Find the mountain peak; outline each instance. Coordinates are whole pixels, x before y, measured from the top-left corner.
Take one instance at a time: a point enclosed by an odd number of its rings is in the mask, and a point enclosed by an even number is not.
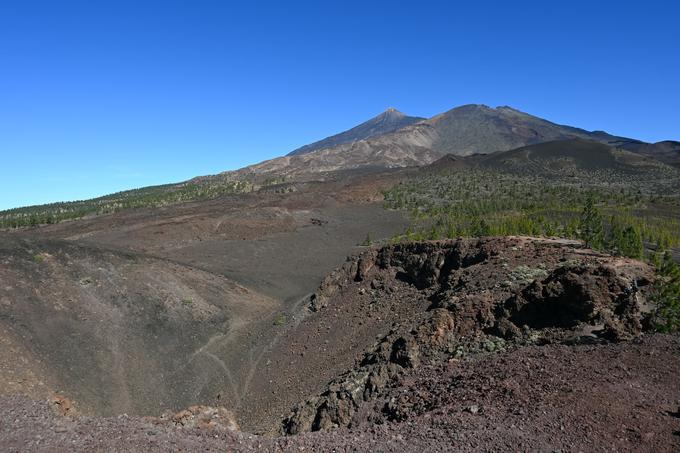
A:
[[[373,119],[381,121],[399,122],[408,117],[407,115],[397,109],[393,107],[389,107],[384,111]]]
[[[418,122],[425,119],[418,117],[410,117],[393,107],[389,107],[385,111],[353,128],[335,135],[297,149],[288,154],[295,155],[306,154],[321,149],[366,139],[389,133]]]
[[[389,107],[382,113],[385,115],[396,115],[401,117],[406,116],[406,115],[397,109],[393,107]]]

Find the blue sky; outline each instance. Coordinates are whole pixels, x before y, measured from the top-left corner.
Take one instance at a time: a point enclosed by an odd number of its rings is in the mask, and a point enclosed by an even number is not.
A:
[[[348,128],[392,106],[412,115],[430,116],[464,103],[509,105],[556,122],[652,141],[680,138],[680,36],[676,33],[680,8],[670,1],[528,2],[428,2],[370,1],[315,2],[148,1],[14,1],[0,1],[0,209],[59,200],[81,199],[130,188],[177,181],[239,167],[283,154],[297,147]]]

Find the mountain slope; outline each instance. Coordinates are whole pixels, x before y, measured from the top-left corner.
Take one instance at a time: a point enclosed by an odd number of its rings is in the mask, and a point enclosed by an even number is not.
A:
[[[665,163],[680,168],[680,142],[668,140],[655,143],[632,142],[622,145],[623,148],[636,153],[648,156]]]
[[[351,129],[324,139],[301,147],[289,153],[288,156],[300,155],[312,152],[321,149],[354,142],[360,140],[369,138],[391,132],[425,119],[424,118],[408,116],[393,108],[390,108],[377,116]]]
[[[637,144],[643,142],[614,136],[601,131],[590,132],[582,129],[556,124],[509,107],[492,108],[482,105],[464,105],[427,119],[391,132],[365,139],[308,152],[274,159],[239,170],[240,174],[274,174],[293,177],[303,174],[366,167],[404,167],[430,164],[445,154],[461,156],[510,150],[528,145],[558,140],[585,139],[608,144]]]
[[[548,142],[530,145],[507,151],[492,154],[481,160],[480,167],[494,168],[505,171],[513,171],[521,173],[563,175],[596,171],[614,171],[621,174],[657,176],[663,174],[674,175],[678,171],[655,159],[591,140],[573,139]]]
[[[12,357],[12,350],[3,351],[9,359],[39,371],[42,383],[76,398],[82,411],[110,415],[124,413],[157,414],[169,408],[182,408],[201,400],[208,401],[220,390],[226,397],[233,398],[239,394],[238,383],[225,376],[223,365],[212,356],[219,353],[223,362],[231,363],[230,351],[237,350],[247,333],[241,326],[252,328],[280,307],[280,302],[251,290],[221,275],[167,260],[65,240],[51,240],[3,235],[0,239],[0,260],[13,265],[0,267],[0,280],[4,283],[0,295],[0,344],[10,344],[21,356]],[[7,373],[0,373],[0,388],[5,388],[5,379],[15,382]],[[32,282],[41,282],[38,290]],[[201,385],[187,385],[190,381]]]
[[[569,126],[560,125],[506,106],[493,108],[483,105],[463,105],[416,124],[385,135],[368,140],[370,145],[408,148],[416,146],[427,148],[440,155],[451,154],[462,156],[480,153],[489,153],[509,150],[536,143],[577,138],[594,140],[602,143],[630,142],[641,143],[634,140],[615,136],[600,131],[592,132]]]
[[[531,144],[557,140],[576,138],[590,139],[606,143],[624,139],[601,132],[591,132],[581,129],[557,124],[506,106],[492,108],[482,105],[465,105],[433,117],[425,123],[436,131],[436,138],[432,144],[433,149],[441,153],[450,153],[458,155],[466,155],[508,150]]]

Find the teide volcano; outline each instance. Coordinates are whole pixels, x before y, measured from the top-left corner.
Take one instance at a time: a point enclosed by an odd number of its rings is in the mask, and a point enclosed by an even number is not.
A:
[[[423,120],[426,118],[408,116],[394,108],[389,108],[377,116],[351,129],[310,144],[301,147],[289,153],[288,156],[300,155],[305,154],[321,149],[349,143],[385,134],[415,123]]]
[[[239,170],[239,174],[276,174],[286,176],[369,167],[402,167],[428,164],[447,154],[459,156],[506,151],[524,146],[558,140],[584,139],[612,145],[642,143],[636,140],[614,136],[600,131],[592,132],[582,129],[557,124],[506,106],[494,108],[471,104],[455,108],[426,120],[406,116],[398,112],[390,110],[369,121],[345,132],[296,150],[287,156],[270,160]]]

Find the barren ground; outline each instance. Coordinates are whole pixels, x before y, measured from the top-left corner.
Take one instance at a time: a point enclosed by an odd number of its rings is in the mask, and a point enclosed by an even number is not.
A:
[[[437,368],[428,368],[405,384],[402,390],[418,395],[429,394],[440,403],[437,407],[417,415],[405,422],[363,426],[355,429],[308,433],[285,438],[270,438],[225,431],[188,430],[165,423],[124,416],[109,418],[87,417],[71,418],[55,415],[47,402],[38,402],[17,396],[0,398],[0,441],[6,451],[360,451],[628,451],[671,452],[680,449],[680,391],[677,385],[680,350],[679,338],[656,335],[638,341],[602,346],[534,346],[522,348],[505,355],[483,357],[469,362],[456,362]],[[469,410],[477,406],[476,414]]]

